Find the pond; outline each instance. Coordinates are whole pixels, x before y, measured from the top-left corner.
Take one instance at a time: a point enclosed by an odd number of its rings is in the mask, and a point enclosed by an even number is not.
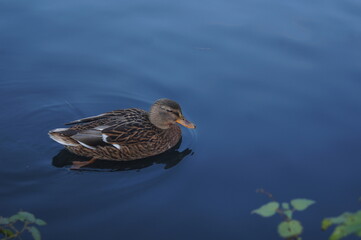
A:
[[[255,193],[261,187],[271,192],[279,202],[303,197],[317,202],[304,212],[294,214],[304,225],[303,239],[327,239],[331,232],[319,230],[322,218],[360,209],[361,184],[361,13],[361,5],[358,0],[330,1],[315,0],[291,1],[242,0],[176,1],[149,0],[119,1],[84,1],[80,0],[48,1],[1,0],[0,5],[0,121],[2,128],[0,143],[1,163],[0,216],[9,216],[22,209],[31,212],[49,224],[40,228],[44,239],[165,239],[279,239],[277,232],[278,216],[267,219],[251,214],[252,210],[270,201],[265,195]],[[175,152],[131,165],[102,165],[79,171],[70,170],[66,159],[73,158],[60,145],[49,138],[47,132],[73,120],[117,109],[136,107],[148,110],[153,101],[165,97],[175,100],[180,104],[187,119],[198,125],[196,130],[183,128],[183,139]]]

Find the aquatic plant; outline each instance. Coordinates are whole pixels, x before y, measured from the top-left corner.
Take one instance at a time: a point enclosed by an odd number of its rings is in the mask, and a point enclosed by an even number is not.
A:
[[[41,240],[41,235],[39,229],[34,225],[41,226],[46,225],[46,222],[42,220],[37,218],[31,213],[23,211],[19,211],[18,213],[12,216],[7,218],[0,216],[0,240],[17,239],[21,239],[21,235],[26,232],[29,232],[32,236],[34,240]]]
[[[361,210],[358,211],[354,213],[346,212],[336,217],[327,218],[323,219],[322,224],[322,230],[327,230],[330,226],[335,225],[337,226],[335,228],[329,239],[330,240],[338,240],[343,238],[349,235],[354,234],[357,236],[361,237]]]
[[[303,227],[300,221],[294,219],[292,214],[296,211],[302,211],[306,209],[311,205],[315,203],[315,201],[307,199],[300,198],[298,199],[294,199],[289,202],[283,202],[281,203],[274,200],[272,193],[266,192],[263,188],[256,191],[258,192],[267,195],[272,201],[252,211],[252,213],[257,214],[263,217],[270,217],[276,214],[280,215],[284,220],[278,225],[278,232],[281,237],[288,240],[301,240],[300,236],[303,230]]]

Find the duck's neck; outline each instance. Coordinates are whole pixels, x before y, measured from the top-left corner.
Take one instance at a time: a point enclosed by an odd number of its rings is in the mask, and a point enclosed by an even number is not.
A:
[[[170,125],[161,120],[161,117],[156,113],[152,111],[150,111],[149,114],[149,119],[152,124],[158,128],[162,129],[163,130],[169,129],[170,127]]]

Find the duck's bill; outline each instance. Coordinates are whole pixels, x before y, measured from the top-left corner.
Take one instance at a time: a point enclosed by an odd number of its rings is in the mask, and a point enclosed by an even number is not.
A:
[[[188,128],[194,128],[192,129],[196,128],[196,125],[189,121],[185,119],[178,119],[176,122]]]

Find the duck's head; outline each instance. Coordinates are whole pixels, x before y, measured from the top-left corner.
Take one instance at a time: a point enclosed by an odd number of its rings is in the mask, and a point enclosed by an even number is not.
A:
[[[167,129],[172,125],[178,123],[188,128],[196,128],[196,126],[192,123],[185,119],[182,113],[180,105],[176,102],[168,99],[159,99],[152,105],[149,114],[150,122],[156,126],[157,127],[163,129]]]

